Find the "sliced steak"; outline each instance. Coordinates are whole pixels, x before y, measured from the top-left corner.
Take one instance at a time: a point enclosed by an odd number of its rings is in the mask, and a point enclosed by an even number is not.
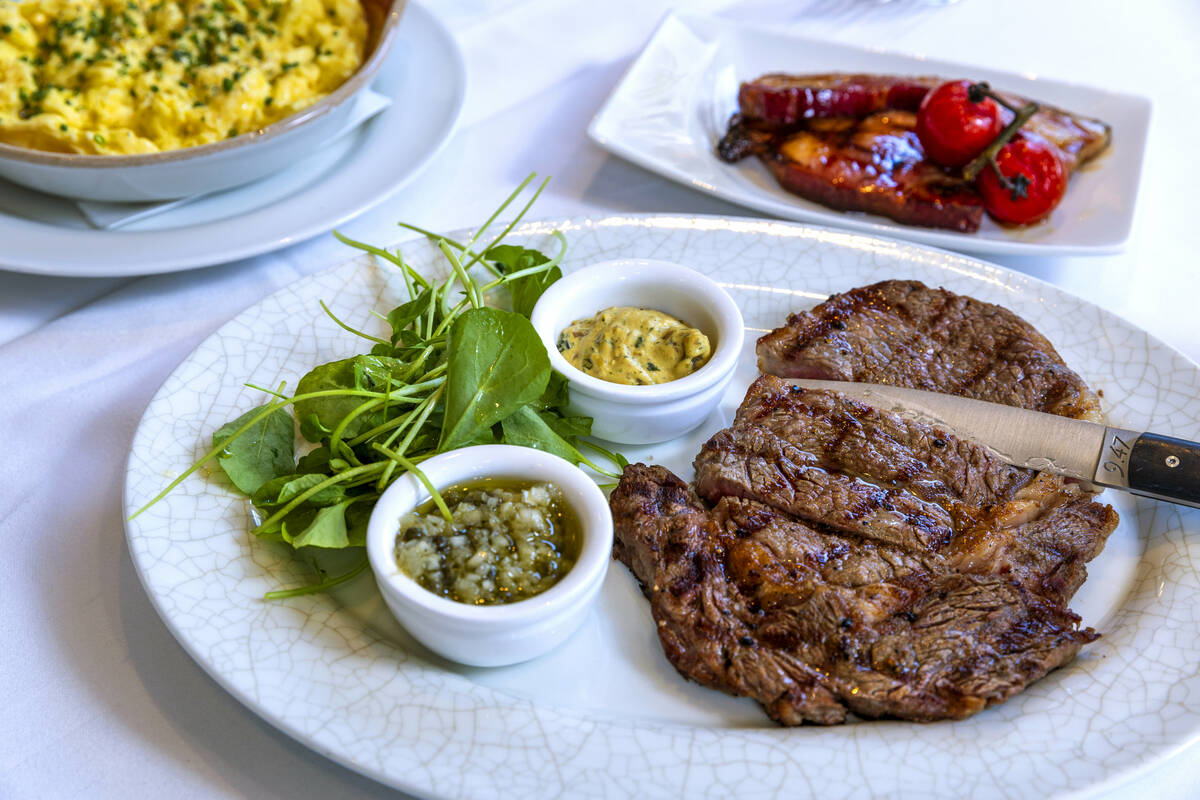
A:
[[[705,444],[695,463],[697,493],[712,503],[725,496],[760,499],[789,514],[857,536],[919,552],[934,551],[954,535],[950,514],[942,507],[903,490],[866,482],[846,473],[832,472],[819,465],[817,457],[762,429],[746,426],[721,431]]]
[[[912,281],[890,280],[836,294],[810,311],[790,315],[785,325],[761,337],[756,344],[760,370],[785,377],[883,383],[949,393],[1082,419],[1099,419],[1099,401],[1077,374],[1068,368],[1049,341],[1025,321],[1005,308]]]
[[[924,425],[835,392],[804,391],[772,376],[762,376],[750,386],[734,420],[739,429],[755,425],[807,452],[824,469],[857,476],[870,475],[874,480],[912,492],[925,500],[945,505],[959,528],[978,522],[978,509],[1004,501],[1032,479],[1031,473],[996,459],[985,446],[963,439],[935,426]]]
[[[1030,590],[1064,606],[1088,577],[1085,564],[1101,552],[1107,539],[1118,523],[1118,515],[1109,505],[1093,502],[1091,494],[1074,483],[1048,473],[1038,473],[1034,480],[1022,488],[1007,502],[993,506],[978,524],[960,533],[943,552],[951,566],[962,572],[1003,575]]]
[[[960,438],[949,431],[886,412],[836,392],[800,390],[773,376],[763,376],[752,384],[732,426],[707,441],[694,462],[699,497],[714,505],[723,497],[751,498],[840,535],[899,547],[960,572],[1003,575],[1032,592],[1064,606],[1086,577],[1085,563],[1099,553],[1118,519],[1109,506],[1094,503],[1089,492],[1059,476],[1035,473],[1006,464],[985,447]]]
[[[1079,647],[1096,636],[1091,630],[1077,630],[1078,617],[1001,576],[961,574],[919,554],[809,525],[760,502],[726,496],[708,509],[683,482],[663,468],[630,465],[610,499],[617,531],[614,553],[634,571],[649,601],[667,659],[684,675],[704,685],[756,699],[773,719],[785,724],[842,722],[848,710],[865,717],[889,716],[917,720],[961,718],[1007,698],[1074,656]]]

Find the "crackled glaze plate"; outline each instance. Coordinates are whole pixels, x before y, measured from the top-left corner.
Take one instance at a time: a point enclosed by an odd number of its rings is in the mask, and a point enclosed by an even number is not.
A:
[[[588,134],[600,146],[664,177],[737,204],[776,216],[874,233],[974,253],[1094,255],[1119,251],[1130,235],[1152,107],[1147,98],[1016,73],[794,36],[692,15],[668,15],[590,124]],[[905,225],[880,216],[834,210],[783,190],[756,157],[729,165],[716,157],[715,148],[736,108],[739,83],[772,72],[798,73],[861,72],[904,75],[933,75],[989,81],[993,86],[1107,122],[1113,129],[1113,142],[1107,151],[1072,177],[1064,199],[1044,223],[1020,229],[1006,229],[985,216],[978,233],[964,233]]]
[[[369,574],[332,595],[264,603],[263,592],[309,579],[282,546],[252,540],[247,503],[215,475],[198,473],[126,527],[132,559],[154,605],[181,644],[223,687],[265,719],[315,750],[386,784],[423,796],[740,797],[804,794],[833,798],[897,794],[979,798],[1044,796],[1111,786],[1192,741],[1200,730],[1200,511],[1108,493],[1123,519],[1072,605],[1103,636],[1071,663],[1007,702],[960,723],[859,722],[837,727],[784,729],[771,724],[754,703],[688,684],[665,662],[645,603],[626,568],[613,566],[588,622],[564,646],[530,663],[480,671],[443,663],[409,639],[387,612]],[[567,270],[612,258],[651,257],[677,261],[711,274],[735,295],[753,336],[831,293],[886,278],[914,278],[1009,307],[1036,325],[1102,396],[1111,421],[1120,426],[1200,439],[1200,368],[1122,319],[1036,280],[969,258],[908,244],[788,223],[711,217],[632,216],[583,218],[521,225],[513,239],[551,251],[556,226],[568,237]],[[132,444],[124,502],[127,513],[141,506],[205,451],[215,428],[264,400],[244,383],[292,386],[313,365],[359,353],[363,345],[320,311],[322,299],[341,320],[371,329],[404,292],[397,274],[367,258],[356,258],[331,271],[298,282],[245,311],[209,338],[174,372],[151,402]],[[750,346],[723,406],[693,436],[626,452],[630,458],[665,464],[686,476],[701,441],[728,421],[755,369]],[[423,240],[404,244],[404,255],[417,269],[442,271],[440,256]]]

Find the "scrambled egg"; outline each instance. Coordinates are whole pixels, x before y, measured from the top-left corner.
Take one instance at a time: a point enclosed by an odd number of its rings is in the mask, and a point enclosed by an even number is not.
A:
[[[206,144],[256,130],[313,104],[347,80],[362,63],[368,24],[357,0],[153,2],[105,0],[0,0],[0,142],[46,151],[103,154],[147,153]]]

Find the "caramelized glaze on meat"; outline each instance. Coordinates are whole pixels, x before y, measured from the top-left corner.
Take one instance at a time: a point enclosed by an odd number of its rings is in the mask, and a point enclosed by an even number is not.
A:
[[[962,179],[959,170],[945,168],[926,160],[915,131],[917,107],[926,92],[941,82],[937,78],[831,74],[806,76],[771,74],[741,85],[738,108],[716,150],[724,161],[735,162],[752,155],[759,157],[783,189],[838,210],[873,213],[907,224],[969,232],[978,230],[983,214],[982,201],[972,184]],[[1044,105],[1024,126],[1022,135],[1041,138],[1056,147],[1069,174],[1108,147],[1112,131],[1105,123]],[[1007,93],[1004,98],[1017,108],[1027,101]],[[1011,113],[1002,108],[1002,118],[1011,120]]]
[[[728,162],[756,154],[783,188],[834,209],[875,213],[908,224],[970,232],[978,229],[983,213],[982,202],[973,187],[954,173],[925,160],[915,132],[915,115],[909,111],[880,112],[862,119],[814,120],[814,124],[799,129],[759,130],[752,124],[735,116],[717,151]]]
[[[925,94],[942,82],[940,78],[838,73],[800,76],[778,73],[771,73],[741,84],[738,97],[739,107],[745,118],[773,126],[790,126],[807,119],[827,117],[859,117],[889,109],[916,111]]]

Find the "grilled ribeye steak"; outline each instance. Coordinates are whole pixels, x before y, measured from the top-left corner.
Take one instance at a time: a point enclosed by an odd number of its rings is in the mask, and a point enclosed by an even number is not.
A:
[[[1004,700],[1069,660],[1095,635],[1065,606],[1118,520],[1114,511],[1071,482],[1005,465],[984,448],[941,429],[869,406],[839,393],[798,389],[773,376],[762,376],[752,385],[731,427],[711,437],[697,457],[695,489],[661,467],[629,465],[611,497],[615,536],[614,555],[632,569],[646,594],[666,656],[683,675],[709,687],[756,699],[773,719],[785,724],[842,722],[847,714],[926,720],[961,718]]]
[[[1119,519],[1111,507],[1095,502],[1090,488],[1065,478],[1011,466],[986,447],[944,428],[872,406],[837,391],[802,390],[778,376],[883,382],[953,393],[1075,417],[1098,417],[1098,399],[1034,328],[1003,308],[910,281],[886,281],[839,294],[758,340],[761,376],[751,385],[730,427],[711,436],[695,459],[692,487],[661,467],[628,466],[610,499],[615,533],[614,555],[630,567],[647,596],[665,654],[678,671],[701,684],[758,700],[771,717],[785,724],[842,722],[848,713],[925,721],[962,718],[1008,698],[1070,659],[1098,634],[1080,625],[1067,603],[1086,579],[1086,564],[1100,552]]]
[[[912,281],[889,280],[834,295],[810,311],[790,315],[785,325],[761,337],[756,345],[760,369],[766,373],[788,377],[880,383],[943,392],[1081,419],[1099,420],[1099,402],[1080,377],[1066,365],[1047,339],[1021,318],[1002,307]]]
[[[1077,628],[1078,618],[1068,610],[1001,576],[972,574],[945,568],[927,556],[798,520],[760,501],[724,496],[710,509],[664,467],[628,466],[611,499],[617,535],[614,553],[634,571],[648,599],[666,657],[683,675],[709,687],[756,699],[772,718],[784,724],[844,722],[848,710],[866,718],[895,717],[921,721],[962,718],[1005,699],[1070,659],[1095,633]]]
[[[972,232],[978,229],[982,216],[982,201],[972,184],[962,179],[959,171],[928,162],[915,132],[916,111],[925,93],[941,81],[936,78],[832,74],[799,76],[771,74],[743,84],[739,92],[739,108],[717,148],[718,155],[729,163],[756,154],[784,189],[837,210],[858,211],[882,215],[903,223]],[[1112,129],[1103,122],[1044,105],[1022,128],[1023,135],[1043,139],[1058,149],[1068,174],[1107,148]],[[1024,104],[1026,99],[1001,92],[1015,108]],[[1001,116],[1006,125],[1013,115],[1002,107]]]

